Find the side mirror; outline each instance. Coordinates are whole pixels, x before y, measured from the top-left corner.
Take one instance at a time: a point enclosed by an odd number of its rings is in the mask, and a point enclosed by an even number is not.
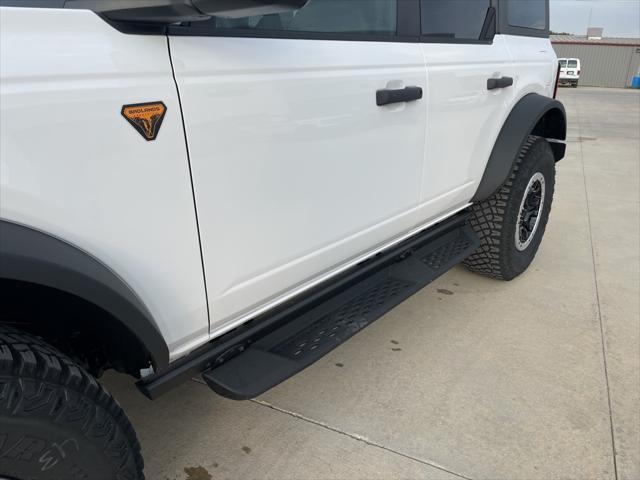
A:
[[[479,38],[481,40],[487,40],[492,41],[496,34],[496,20],[497,16],[495,7],[489,7],[487,11],[481,32]]]
[[[206,20],[213,16],[236,18],[285,12],[302,8],[309,0],[67,0],[64,8],[83,9],[91,10],[103,16],[109,20],[117,22],[129,22],[153,24],[169,24],[181,22]]]

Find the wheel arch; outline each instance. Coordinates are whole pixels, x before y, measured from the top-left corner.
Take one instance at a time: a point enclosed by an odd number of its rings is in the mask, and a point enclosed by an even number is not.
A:
[[[477,202],[491,197],[506,180],[514,162],[524,143],[530,135],[536,135],[548,139],[554,155],[556,162],[564,158],[566,147],[566,114],[563,104],[557,100],[534,93],[523,97],[514,107],[504,123],[488,160],[483,176],[472,201]]]
[[[4,316],[8,304],[19,309],[18,302],[22,302],[27,312],[36,311],[35,305],[28,305],[40,301],[53,301],[56,307],[73,308],[80,310],[79,318],[73,322],[73,328],[93,341],[109,343],[110,350],[128,361],[127,356],[131,356],[131,362],[124,366],[128,373],[136,374],[135,367],[144,368],[151,364],[157,372],[166,367],[169,361],[169,350],[148,309],[131,288],[115,273],[92,255],[56,237],[32,228],[0,219],[0,279],[3,299],[0,314]],[[57,318],[55,310],[48,315],[40,315],[32,326],[32,330],[41,327],[48,331],[54,331],[57,326],[67,335],[72,326],[66,318]],[[137,360],[135,365],[131,363],[133,359]],[[10,323],[16,321],[9,318]]]

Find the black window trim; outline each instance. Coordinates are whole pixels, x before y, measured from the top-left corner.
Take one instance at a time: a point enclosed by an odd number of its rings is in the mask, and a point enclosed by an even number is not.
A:
[[[484,45],[493,45],[493,39],[467,39],[459,38],[441,37],[422,34],[422,27],[420,24],[420,35],[419,39],[420,43],[452,44],[461,44]],[[497,9],[498,0],[489,0],[489,5]],[[418,4],[420,23],[422,18],[421,6],[422,2],[418,0]],[[498,27],[498,18],[496,15],[496,31]]]
[[[438,37],[421,34],[421,0],[397,0],[397,29],[396,34],[374,34],[288,31],[275,30],[239,29],[216,29],[194,22],[189,25],[172,25],[167,28],[167,34],[171,36],[200,36],[246,38],[295,39],[302,40],[366,41],[373,42],[425,43],[444,44],[465,44],[488,45],[493,44],[493,39],[454,39],[447,37]],[[490,0],[490,5],[497,9],[498,0]],[[496,30],[498,27],[498,15],[496,21]]]
[[[543,38],[548,38],[550,35],[550,11],[549,0],[545,0],[545,16],[546,25],[545,29],[539,29],[515,26],[509,24],[508,16],[509,0],[499,0],[498,5],[498,34],[510,35],[525,36]]]
[[[397,19],[397,31],[395,35],[345,34],[310,32],[296,32],[257,30],[216,30],[194,23],[190,25],[172,25],[167,27],[158,25],[115,24],[110,22],[113,26],[124,33],[139,34],[165,34],[179,36],[207,36],[292,39],[359,41],[385,42],[471,44],[492,44],[493,40],[455,39],[440,37],[424,36],[421,32],[420,0],[397,0],[398,4]],[[549,0],[546,0],[546,29],[540,30],[531,28],[511,26],[508,21],[508,0],[490,0],[497,12],[496,34],[501,34],[548,38],[550,34],[550,28],[549,19],[550,15]],[[50,8],[64,8],[64,0],[0,0],[0,6],[41,7],[45,5]]]
[[[235,29],[216,29],[194,22],[189,25],[170,25],[166,31],[169,36],[200,36],[223,37],[258,38],[285,39],[315,40],[352,41],[414,43],[419,41],[420,24],[419,9],[419,0],[397,0],[397,13],[396,17],[397,28],[395,34],[373,34],[351,33],[316,32],[291,31],[279,30]]]
[[[432,36],[425,35],[421,35],[420,39],[420,43],[429,44],[429,43],[438,44],[460,44],[483,45],[493,45],[493,39],[471,39],[453,38]]]

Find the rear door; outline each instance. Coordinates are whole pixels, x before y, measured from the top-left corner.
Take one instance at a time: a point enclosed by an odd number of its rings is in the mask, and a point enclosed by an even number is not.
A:
[[[555,85],[554,81],[557,73],[558,61],[549,38],[549,0],[500,0],[499,4],[500,30],[504,35],[512,60],[514,72],[514,89],[518,98],[530,93],[535,93],[545,96],[552,96]],[[562,77],[568,80],[577,80],[578,76],[577,59],[567,59],[566,66]]]
[[[568,59],[567,64],[567,72],[566,70],[567,77],[572,78],[572,77],[577,79],[578,78],[580,74],[580,70],[579,61],[578,59]]]
[[[170,49],[183,108],[199,222],[212,323],[211,331],[214,335],[232,327],[258,311],[293,294],[352,259],[418,224],[421,219],[416,211],[420,200],[426,114],[425,100],[377,106],[376,91],[384,89],[398,90],[408,87],[426,88],[426,73],[419,43],[403,39],[404,7],[398,8],[397,0],[312,0],[298,12],[233,20],[220,18],[172,30]]]
[[[497,136],[513,104],[513,88],[507,85],[503,88],[488,89],[488,79],[513,79],[513,71],[504,36],[498,35],[491,39],[484,39],[483,31],[494,30],[496,17],[491,15],[497,4],[489,0],[421,0],[421,44],[428,72],[429,93],[425,167],[423,175],[422,200],[429,212],[465,202],[472,198],[478,186]]]

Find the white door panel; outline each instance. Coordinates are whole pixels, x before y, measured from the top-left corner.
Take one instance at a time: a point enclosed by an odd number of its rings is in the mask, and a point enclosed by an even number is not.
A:
[[[421,49],[418,44],[251,38],[171,37],[171,51],[183,105],[202,239],[209,298],[212,305],[212,333],[245,311],[274,298],[426,220],[419,215],[426,109],[425,101],[376,107],[375,91],[386,87],[419,86],[426,90],[426,77]]]
[[[487,90],[487,79],[493,77],[512,76],[512,67],[503,36],[497,35],[492,44],[467,44],[423,43],[422,47],[428,72],[429,94],[425,165],[423,180],[422,201],[428,201],[471,182],[471,188],[465,189],[471,199],[475,192],[500,129],[510,110],[514,97],[513,88]]]
[[[0,15],[0,85],[2,100],[0,107],[0,217],[52,234],[88,252],[112,269],[130,285],[149,309],[169,347],[171,358],[175,358],[208,339],[207,309],[188,165],[178,99],[169,59],[166,36],[126,35],[117,31],[92,12],[79,10],[21,8],[2,8]],[[121,116],[122,105],[162,100],[168,109],[156,140],[148,142]]]
[[[514,88],[519,99],[530,92],[551,97],[555,86],[553,82],[557,73],[557,59],[551,43],[548,38],[531,37],[514,35],[509,35],[504,37],[513,64],[514,80]]]

